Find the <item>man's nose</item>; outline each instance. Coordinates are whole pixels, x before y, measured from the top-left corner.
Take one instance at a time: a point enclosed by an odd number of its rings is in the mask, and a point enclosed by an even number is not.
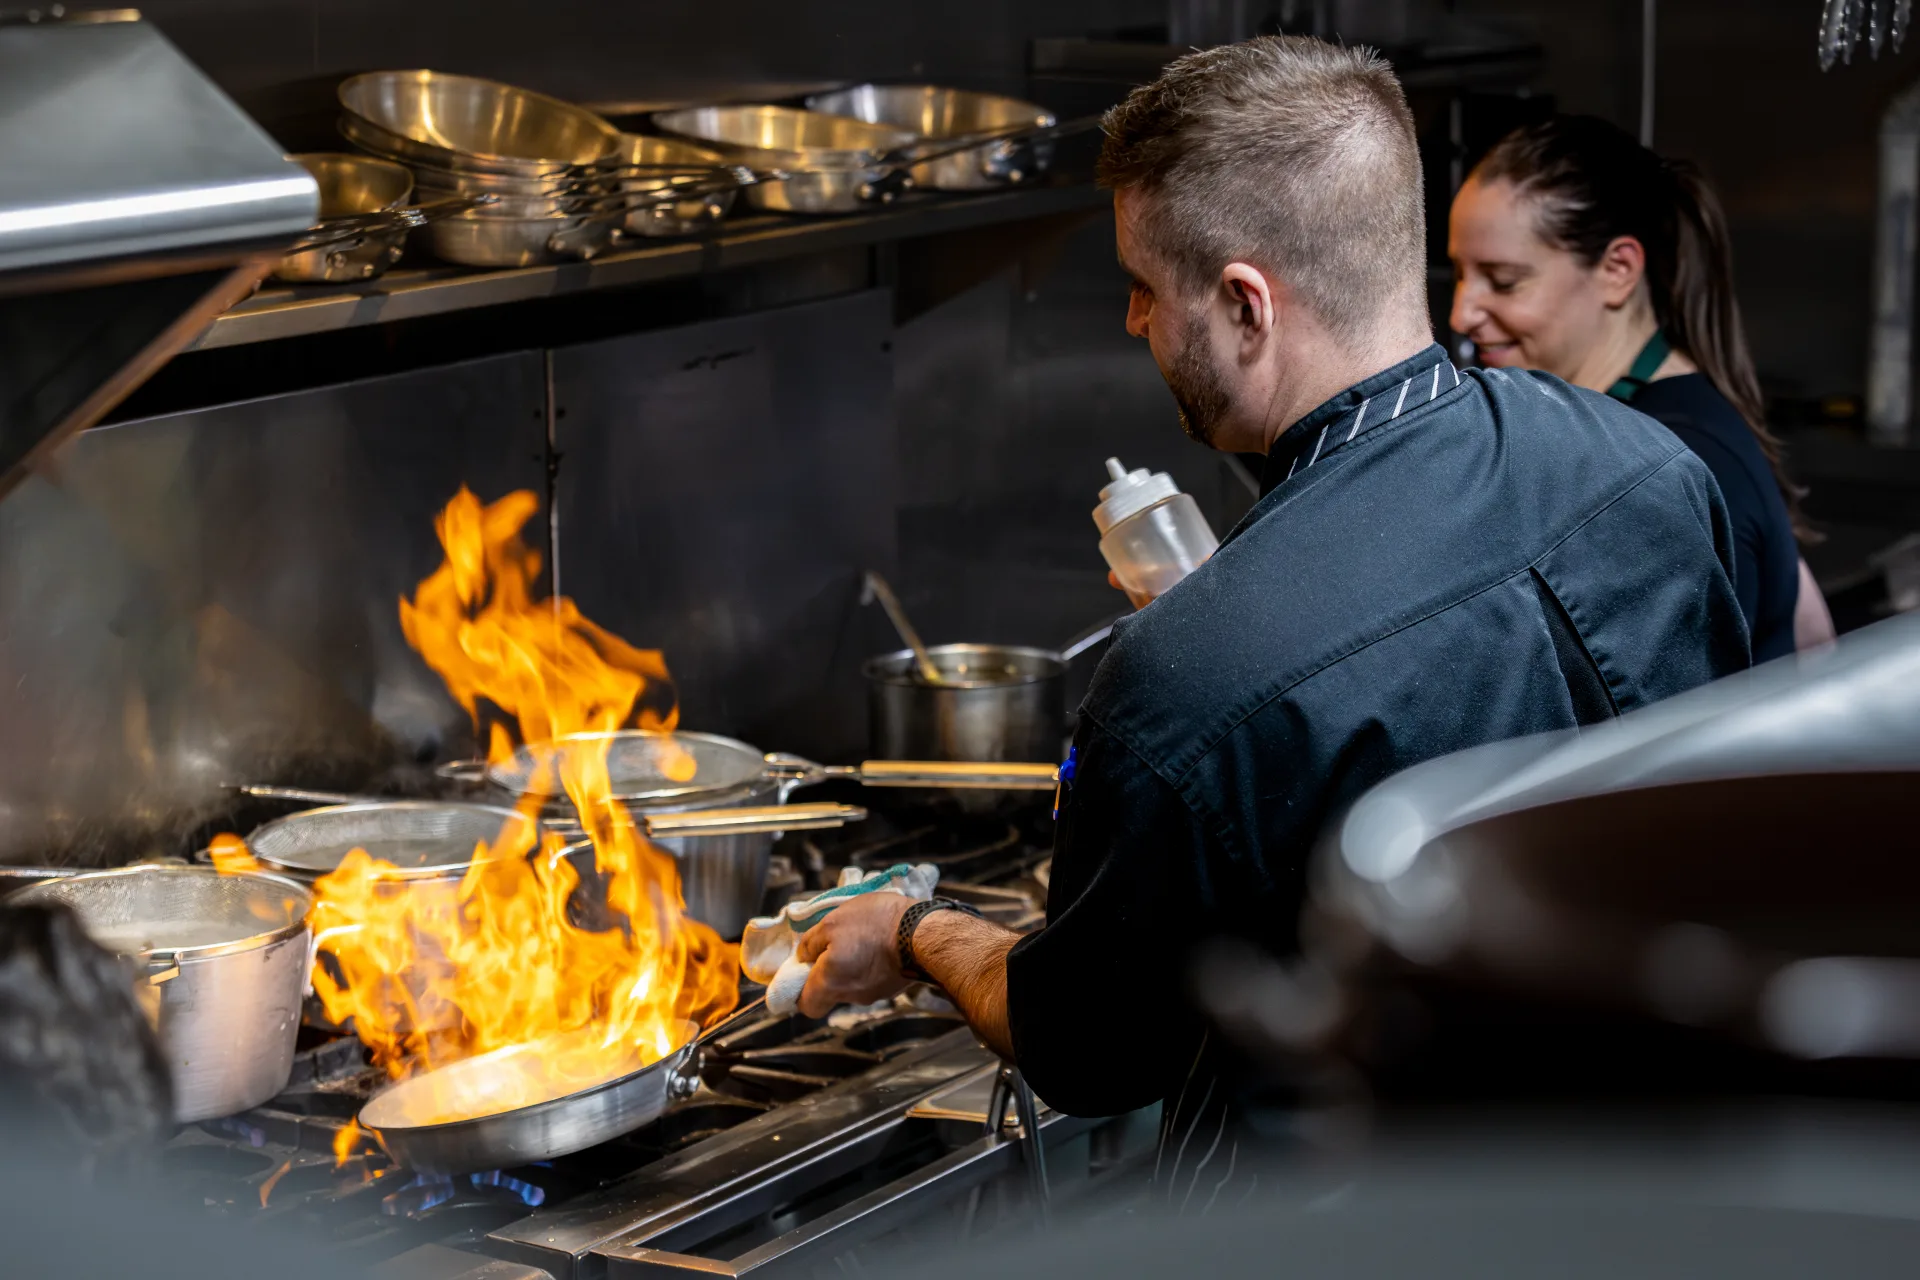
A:
[[[1148,337],[1148,324],[1152,305],[1136,293],[1130,296],[1126,320],[1126,330],[1129,335],[1138,338]]]

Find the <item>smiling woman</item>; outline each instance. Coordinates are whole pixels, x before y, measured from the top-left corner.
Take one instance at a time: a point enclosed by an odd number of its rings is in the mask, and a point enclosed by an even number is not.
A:
[[[1701,173],[1687,162],[1663,159],[1611,124],[1591,117],[1562,116],[1509,134],[1482,160],[1456,197],[1450,220],[1449,247],[1457,279],[1451,327],[1474,342],[1483,365],[1543,369],[1574,385],[1610,394],[1663,423],[1709,466],[1730,508],[1736,541],[1735,584],[1757,662],[1832,639],[1832,623],[1795,543],[1809,537],[1778,440],[1765,425],[1764,403],[1733,292],[1732,265],[1724,214]]]

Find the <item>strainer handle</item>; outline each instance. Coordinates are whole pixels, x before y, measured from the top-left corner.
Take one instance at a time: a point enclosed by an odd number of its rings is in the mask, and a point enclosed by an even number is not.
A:
[[[258,798],[281,800],[299,803],[326,805],[365,803],[377,801],[380,797],[311,789],[265,785],[244,784],[233,787],[236,792]]]
[[[449,779],[468,782],[483,782],[487,780],[488,762],[481,759],[467,759],[446,762],[436,767],[435,772],[437,776]]]
[[[765,777],[776,782],[778,800],[784,804],[794,789],[812,785],[831,778],[859,778],[859,770],[851,766],[827,766],[791,753],[774,752],[764,755]]]

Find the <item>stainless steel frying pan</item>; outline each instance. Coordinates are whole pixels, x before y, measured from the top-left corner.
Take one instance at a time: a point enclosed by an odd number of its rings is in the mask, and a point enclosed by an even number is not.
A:
[[[651,1063],[561,1095],[506,1110],[487,1111],[487,1100],[575,1046],[588,1043],[601,1032],[593,1027],[480,1055],[404,1080],[372,1098],[359,1112],[359,1120],[395,1161],[414,1170],[451,1175],[521,1165],[573,1153],[623,1135],[655,1119],[675,1101],[690,1095],[698,1088],[701,1049],[716,1036],[761,1011],[761,1000],[754,1000],[703,1033],[689,1020],[680,1024],[684,1039],[672,1053]]]

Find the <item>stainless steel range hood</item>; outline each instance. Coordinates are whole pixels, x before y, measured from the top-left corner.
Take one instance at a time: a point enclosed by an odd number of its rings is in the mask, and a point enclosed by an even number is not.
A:
[[[264,132],[134,10],[65,14],[56,7],[48,13],[0,16],[0,496],[67,436],[96,422],[220,313],[252,291],[282,249],[317,219],[317,185]]]

